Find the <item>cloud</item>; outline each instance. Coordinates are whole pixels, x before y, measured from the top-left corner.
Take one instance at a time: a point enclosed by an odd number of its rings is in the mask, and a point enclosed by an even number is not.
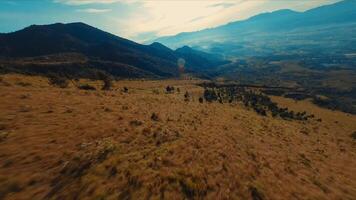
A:
[[[87,9],[80,9],[76,10],[79,12],[92,13],[106,13],[112,11],[111,9],[101,9],[89,8]]]
[[[80,12],[103,13],[108,13],[102,16],[108,26],[107,30],[115,34],[131,39],[142,40],[149,39],[150,37],[172,35],[182,32],[198,31],[207,28],[214,27],[238,20],[242,20],[257,14],[265,12],[271,12],[280,9],[293,9],[298,11],[302,11],[313,7],[332,2],[341,1],[339,0],[260,0],[52,0],[52,1],[72,6],[85,6]],[[86,6],[90,6],[90,9],[86,9]],[[112,10],[109,13],[108,9]]]
[[[110,4],[118,2],[125,2],[130,0],[54,0],[55,3],[60,3],[68,5],[79,5],[96,4]]]
[[[215,4],[209,6],[211,7],[219,7],[228,8],[233,6],[237,4],[235,3],[219,3]]]
[[[190,22],[195,22],[203,19],[207,17],[208,16],[201,16],[194,18],[189,21]]]

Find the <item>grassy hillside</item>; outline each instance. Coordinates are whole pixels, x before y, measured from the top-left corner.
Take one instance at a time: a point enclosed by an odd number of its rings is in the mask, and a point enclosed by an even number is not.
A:
[[[203,88],[196,85],[200,80],[128,81],[115,82],[112,91],[93,91],[79,90],[72,85],[64,89],[51,86],[46,78],[15,75],[1,75],[0,90],[0,199],[150,199],[343,199],[353,199],[356,195],[356,155],[355,146],[356,116],[317,107],[307,100],[297,101],[280,97],[271,97],[279,105],[296,111],[305,111],[317,117],[306,121],[285,120],[275,117],[258,115],[251,109],[239,103],[200,103],[198,99],[203,95]],[[102,83],[85,80],[79,80],[82,84],[87,83],[100,89]],[[167,85],[176,87],[173,93],[165,93]],[[189,97],[183,97],[187,90]]]

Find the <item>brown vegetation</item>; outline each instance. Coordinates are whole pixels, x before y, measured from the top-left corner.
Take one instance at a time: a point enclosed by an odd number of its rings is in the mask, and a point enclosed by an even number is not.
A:
[[[355,116],[318,107],[306,100],[300,101],[273,96],[268,98],[280,106],[296,113],[305,111],[323,120],[284,120],[279,117],[257,115],[251,106],[246,108],[243,101],[200,103],[198,98],[204,96],[204,88],[197,86],[197,81],[166,80],[162,81],[114,81],[110,91],[88,91],[80,90],[71,84],[63,89],[49,85],[46,78],[15,75],[2,75],[1,79],[11,86],[0,85],[0,199],[254,199],[353,199],[356,195],[356,180],[355,171],[356,161],[355,140],[349,135],[356,131]],[[189,101],[185,101],[183,94],[175,93],[165,94],[167,84],[188,92]],[[102,81],[79,80],[77,84],[89,84],[96,88],[102,87]],[[129,93],[120,92],[123,87],[131,88]],[[19,82],[32,84],[25,87],[15,84]],[[162,91],[157,93],[151,91]]]

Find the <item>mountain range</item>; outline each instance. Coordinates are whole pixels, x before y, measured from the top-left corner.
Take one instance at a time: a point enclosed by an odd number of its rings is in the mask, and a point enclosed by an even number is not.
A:
[[[58,23],[49,25],[32,25],[22,30],[11,33],[0,35],[0,55],[2,62],[0,70],[5,71],[25,71],[29,73],[48,73],[49,71],[76,74],[82,74],[90,69],[104,70],[115,76],[135,78],[136,77],[173,77],[178,75],[177,59],[181,58],[186,59],[185,66],[188,72],[201,69],[208,69],[223,64],[228,63],[221,58],[186,47],[174,51],[157,42],[150,45],[143,45],[114,35],[103,31],[83,23],[72,23],[66,24]]]
[[[211,71],[216,71],[239,58],[248,57],[290,55],[299,58],[311,53],[310,59],[319,54],[330,55],[334,54],[353,55],[356,51],[356,0],[345,0],[337,3],[316,8],[303,12],[298,12],[290,10],[280,10],[269,13],[263,13],[252,17],[246,20],[233,22],[222,26],[189,33],[181,33],[175,36],[164,37],[156,39],[152,44],[143,45],[117,36],[83,23],[71,23],[67,24],[59,23],[47,25],[33,25],[15,32],[0,34],[0,72],[14,72],[32,74],[65,73],[77,76],[90,76],[94,70],[104,71],[117,77],[132,78],[163,78],[179,76],[178,60],[184,59],[186,72],[201,75],[211,74]],[[235,64],[227,65],[235,69]]]
[[[245,20],[232,22],[225,25],[194,32],[181,33],[177,35],[158,38],[154,41],[162,43],[172,48],[176,48],[187,45],[207,51],[230,56],[253,56],[283,53],[293,50],[306,52],[321,51],[319,50],[327,51],[331,49],[334,51],[344,51],[347,53],[355,51],[356,41],[354,34],[356,30],[356,1],[352,0],[345,0],[330,5],[326,5],[302,12],[298,12],[286,9],[257,15]]]

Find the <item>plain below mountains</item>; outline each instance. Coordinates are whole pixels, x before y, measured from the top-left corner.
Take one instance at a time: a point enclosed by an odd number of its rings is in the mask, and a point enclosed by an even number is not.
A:
[[[179,75],[177,61],[182,57],[185,61],[185,65],[187,72],[199,72],[228,63],[219,57],[192,49],[186,46],[175,51],[159,43],[154,43],[150,45],[142,45],[103,31],[83,23],[74,23],[66,24],[58,23],[49,25],[32,25],[22,30],[11,33],[4,34],[0,34],[0,72],[17,72],[31,74],[40,74],[57,73],[68,74],[74,76],[88,76],[94,70],[100,70],[105,71],[117,77],[133,78],[150,77],[174,77]]]
[[[356,0],[345,0],[330,5],[326,5],[302,12],[298,12],[291,10],[278,10],[273,12],[260,14],[252,17],[246,20],[232,22],[225,25],[199,31],[182,33],[174,36],[161,37],[155,40],[171,48],[177,48],[183,45],[188,45],[198,49],[231,57],[252,56],[261,56],[281,54],[295,54],[324,53],[329,54],[340,53],[344,54],[356,52],[356,38],[354,33],[356,32]]]

